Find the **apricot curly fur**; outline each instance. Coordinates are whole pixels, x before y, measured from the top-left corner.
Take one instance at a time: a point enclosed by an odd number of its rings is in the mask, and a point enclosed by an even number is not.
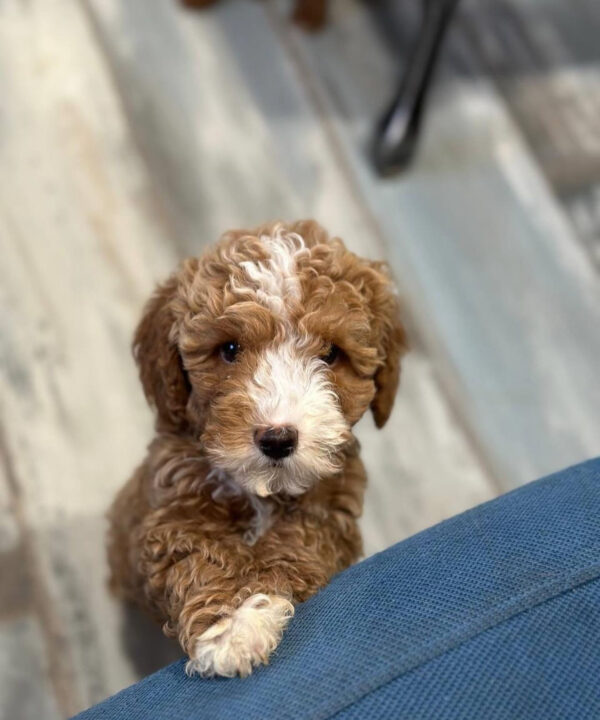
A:
[[[215,623],[230,616],[249,598],[263,594],[301,603],[325,585],[333,575],[357,560],[363,551],[357,521],[361,513],[366,476],[351,428],[370,406],[377,426],[382,427],[392,410],[406,338],[400,320],[399,305],[385,264],[360,259],[312,220],[289,224],[271,223],[250,231],[232,230],[201,257],[188,259],[150,298],[134,337],[134,353],[147,399],[156,409],[156,435],[142,464],[119,493],[109,513],[110,527],[108,551],[113,591],[141,606],[162,624],[166,633],[177,637],[184,651],[193,657],[197,641]],[[252,455],[252,429],[256,419],[254,384],[268,347],[275,354],[287,346],[316,394],[339,423],[340,431],[321,445],[315,442],[296,463],[275,468],[260,498],[252,463],[261,461]],[[238,361],[228,365],[219,357],[218,346],[234,338],[244,347]],[[341,347],[341,356],[331,368],[317,359],[329,342]],[[270,262],[280,240],[293,256],[281,255],[281,276]],[[305,436],[320,435],[319,419],[312,419]],[[238,454],[243,461],[230,467],[227,459]],[[334,468],[316,476],[320,467]],[[293,259],[293,274],[286,267]]]

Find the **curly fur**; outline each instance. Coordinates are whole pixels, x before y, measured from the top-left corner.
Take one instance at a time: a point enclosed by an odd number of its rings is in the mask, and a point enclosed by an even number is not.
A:
[[[293,612],[293,604],[304,601],[362,554],[358,525],[366,477],[351,428],[370,406],[377,426],[382,427],[391,412],[399,377],[400,357],[406,346],[398,305],[385,264],[359,259],[313,221],[269,224],[252,231],[231,231],[201,257],[189,259],[152,295],[133,340],[145,395],[156,410],[156,435],[141,466],[118,495],[110,511],[109,557],[112,588],[124,597],[139,604],[163,624],[166,634],[176,635],[189,658],[188,671],[209,675],[247,675],[255,665],[267,662]],[[276,462],[263,455],[254,441],[255,430],[284,423],[298,429],[298,446],[291,456]],[[242,348],[233,363],[225,362],[218,349],[232,339]],[[331,366],[322,360],[333,343],[342,350]]]

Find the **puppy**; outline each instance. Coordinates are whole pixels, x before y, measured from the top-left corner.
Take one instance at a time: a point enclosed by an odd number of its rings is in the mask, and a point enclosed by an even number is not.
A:
[[[360,259],[311,220],[289,224],[268,224],[251,231],[231,231],[201,257],[189,259],[157,290],[146,306],[133,343],[144,392],[156,412],[156,433],[144,461],[118,495],[110,511],[109,557],[112,589],[151,613],[190,655],[186,671],[204,675],[245,676],[270,657],[298,603],[304,601],[361,555],[361,538],[357,522],[361,513],[366,477],[352,427],[370,406],[377,427],[383,426],[391,412],[399,376],[400,357],[406,346],[397,299],[384,264]]]

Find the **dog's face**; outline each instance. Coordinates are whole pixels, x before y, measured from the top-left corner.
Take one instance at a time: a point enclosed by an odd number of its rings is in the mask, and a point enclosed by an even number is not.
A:
[[[370,405],[378,427],[383,425],[391,412],[399,374],[399,358],[406,344],[396,299],[383,265],[362,260],[346,250],[340,240],[331,240],[315,222],[302,222],[291,226],[269,225],[249,233],[236,231],[225,235],[216,247],[199,259],[191,259],[157,291],[148,304],[133,344],[147,398],[158,408],[158,430],[195,436],[215,466],[248,490],[262,496],[274,493],[302,494],[315,480],[341,470],[352,427]]]

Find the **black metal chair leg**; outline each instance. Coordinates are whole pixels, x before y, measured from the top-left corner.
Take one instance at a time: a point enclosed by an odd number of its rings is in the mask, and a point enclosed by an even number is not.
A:
[[[380,175],[390,175],[406,167],[412,159],[417,145],[424,104],[437,58],[447,29],[458,0],[424,0],[421,28],[398,92],[392,103],[377,125],[373,150],[373,160],[375,167]]]

